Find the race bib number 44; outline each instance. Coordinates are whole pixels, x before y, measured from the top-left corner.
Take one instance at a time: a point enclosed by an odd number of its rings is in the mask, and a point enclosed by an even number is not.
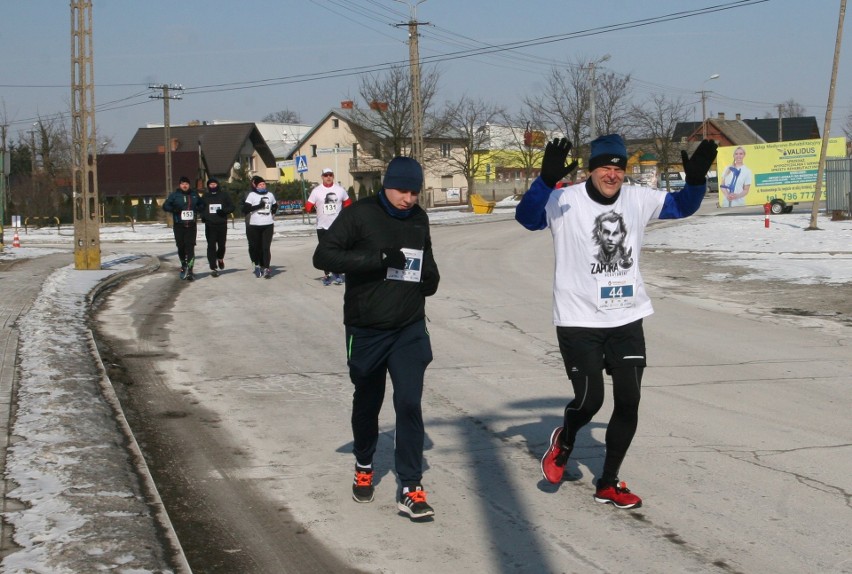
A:
[[[411,282],[420,282],[423,256],[423,251],[414,249],[402,248],[401,250],[406,257],[405,269],[388,268],[386,278],[390,280],[406,281]]]
[[[634,282],[629,278],[600,278],[598,281],[598,309],[603,310],[616,309],[632,307],[634,304]]]

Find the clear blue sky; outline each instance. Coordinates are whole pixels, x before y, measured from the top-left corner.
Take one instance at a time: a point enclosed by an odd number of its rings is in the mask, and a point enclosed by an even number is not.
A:
[[[536,0],[496,3],[491,0],[421,0],[415,10],[421,23],[420,58],[439,69],[441,80],[437,101],[453,100],[465,94],[517,110],[524,96],[539,90],[551,67],[611,54],[603,69],[633,76],[636,101],[661,92],[694,104],[694,119],[701,120],[700,90],[713,90],[707,102],[707,115],[740,113],[747,118],[775,114],[777,104],[794,98],[823,126],[841,0],[658,0],[640,3],[633,0],[586,1]],[[312,124],[343,99],[357,99],[359,78],[352,70],[408,61],[407,28],[393,26],[407,21],[415,0],[309,0],[281,2],[256,1],[93,0],[95,74],[98,133],[117,144],[111,151],[122,151],[139,127],[164,121],[162,100],[150,99],[149,83],[182,84],[186,89],[183,99],[170,104],[172,124],[196,120],[258,121],[265,115],[285,108],[298,112],[304,123]],[[13,140],[30,129],[34,121],[70,110],[70,2],[53,0],[20,0],[4,4],[0,21],[0,124],[5,120]],[[842,125],[852,109],[852,30],[846,31],[837,86],[832,135],[842,135]],[[524,47],[471,56],[470,49],[527,43]],[[690,13],[715,6],[735,8],[665,20],[665,16]],[[719,79],[705,81],[717,72]]]

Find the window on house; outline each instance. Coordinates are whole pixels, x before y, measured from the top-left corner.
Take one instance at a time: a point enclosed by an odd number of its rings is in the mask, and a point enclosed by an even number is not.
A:
[[[317,146],[316,144],[312,144],[311,147],[311,157],[317,157]]]
[[[332,121],[332,128],[334,129],[338,129],[339,127],[339,119],[335,118],[333,118]]]
[[[451,153],[451,146],[448,142],[440,144],[441,157],[446,158],[450,157]]]

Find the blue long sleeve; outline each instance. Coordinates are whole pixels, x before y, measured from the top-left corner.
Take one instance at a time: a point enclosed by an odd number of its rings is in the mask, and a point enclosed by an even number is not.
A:
[[[706,192],[706,183],[701,185],[693,185],[687,184],[680,191],[668,194],[665,199],[663,207],[660,214],[659,219],[676,219],[688,217],[695,213],[699,208]]]
[[[524,195],[516,208],[515,218],[521,225],[530,230],[541,230],[547,228],[547,223],[545,207],[550,196],[553,190],[549,187],[538,177],[532,184],[530,188]]]

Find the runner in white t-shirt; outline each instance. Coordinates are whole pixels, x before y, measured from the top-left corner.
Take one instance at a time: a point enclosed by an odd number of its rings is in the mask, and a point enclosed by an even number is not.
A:
[[[716,156],[716,144],[708,140],[701,142],[691,158],[682,152],[687,185],[676,194],[633,185],[623,185],[628,156],[624,140],[615,133],[593,140],[588,168],[590,176],[585,182],[557,189],[555,185],[577,167],[577,162],[565,165],[572,144],[565,139],[556,139],[546,145],[540,174],[516,208],[516,220],[529,230],[550,229],[554,240],[555,262],[553,297],[553,317],[562,358],[574,391],[574,399],[565,407],[563,425],[554,429],[540,466],[546,481],[560,483],[578,431],[592,420],[604,403],[604,370],[611,376],[615,407],[606,431],[606,454],[594,497],[597,502],[613,504],[620,508],[641,507],[641,499],[626,488],[617,475],[637,428],[641,381],[646,361],[642,319],[654,312],[639,269],[644,228],[652,218],[671,219],[690,216],[698,209],[706,191],[706,174]]]
[[[317,232],[318,238],[321,242],[325,230],[329,229],[343,208],[348,207],[352,202],[346,190],[334,180],[334,171],[330,168],[323,168],[322,173],[322,182],[312,189],[305,206],[306,213],[311,213],[316,207],[317,223]],[[339,273],[329,274],[329,271],[325,271],[322,281],[325,286],[330,285],[333,280],[336,285],[342,285],[344,280],[343,275]]]

